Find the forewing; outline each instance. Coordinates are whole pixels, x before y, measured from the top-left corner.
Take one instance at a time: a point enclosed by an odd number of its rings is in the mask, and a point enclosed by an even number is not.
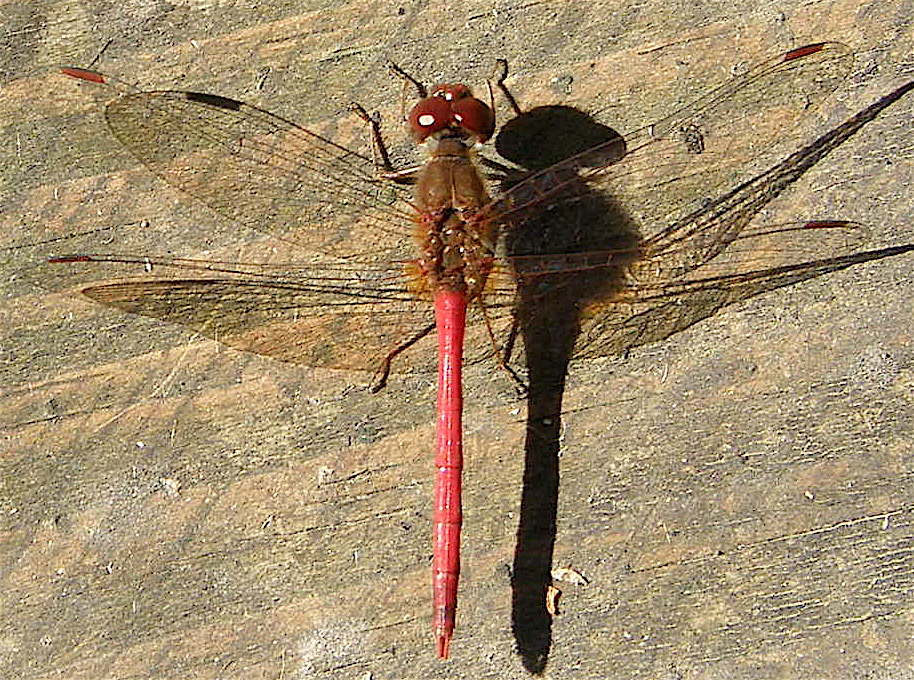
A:
[[[41,270],[41,285],[52,290],[63,290],[62,281],[87,283],[74,290],[106,306],[183,325],[233,347],[300,364],[372,370],[424,370],[434,367],[433,306],[408,273],[415,211],[405,200],[407,189],[379,177],[373,162],[282,118],[238,101],[213,95],[176,91],[144,92],[97,72],[67,68],[63,73],[110,89],[119,96],[106,107],[105,116],[114,135],[155,174],[232,220],[281,237],[284,250],[291,241],[310,253],[306,264],[266,265],[114,255],[67,255]],[[144,268],[141,276],[123,279],[132,264]]]
[[[390,259],[403,259],[409,251],[413,210],[407,202],[408,189],[381,178],[371,160],[335,144],[290,121],[253,106],[217,95],[178,91],[141,92],[110,77],[79,69],[65,69],[64,73],[108,87],[119,96],[106,107],[105,117],[115,137],[155,174],[229,218],[263,232],[280,235],[310,250],[356,258],[368,253],[385,252]]]
[[[576,351],[584,357],[617,352],[630,346],[658,340],[716,312],[722,306],[860,262],[909,251],[907,246],[863,253],[858,252],[867,239],[867,230],[857,223],[836,221],[747,227],[757,212],[820,160],[914,88],[914,81],[896,89],[764,172],[672,225],[657,238],[646,242],[626,270],[615,295],[584,301],[582,331]],[[701,263],[689,256],[694,249],[702,250],[711,260]]]
[[[616,181],[610,179],[611,191],[640,226],[646,256],[658,257],[667,250],[677,255],[666,259],[675,270],[691,269],[711,259],[736,238],[762,204],[773,198],[771,185],[778,180],[759,176],[769,165],[791,151],[814,107],[838,87],[851,69],[854,53],[840,43],[822,43],[794,50],[764,62],[741,78],[716,90],[692,105],[635,135],[624,182],[625,189],[615,194]],[[791,174],[782,181],[791,183],[806,167],[798,160],[788,165],[778,164]],[[820,158],[809,152],[806,160],[812,164]],[[767,195],[752,195],[760,186]],[[722,207],[711,210],[717,201]],[[726,196],[736,197],[727,204]]]
[[[847,75],[854,57],[846,46],[836,43],[821,43],[778,55],[655,124],[623,135],[625,154],[619,154],[620,140],[613,139],[561,161],[506,190],[489,209],[521,230],[527,221],[539,221],[543,212],[554,209],[557,203],[578,201],[578,192],[568,190],[579,178],[587,180],[590,186],[605,191],[623,229],[637,233],[645,254],[656,255],[667,250],[676,250],[676,269],[695,267],[710,259],[746,225],[717,220],[710,224],[689,217],[700,215],[708,205],[759,172],[784,153],[782,142],[793,140],[804,126],[798,124],[815,104],[831,93]]]

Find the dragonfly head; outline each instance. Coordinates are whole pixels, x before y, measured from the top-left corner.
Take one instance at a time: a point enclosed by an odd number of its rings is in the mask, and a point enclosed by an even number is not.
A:
[[[408,123],[412,136],[417,143],[425,141],[429,136],[444,137],[459,137],[463,139],[471,139],[478,144],[488,140],[494,132],[495,118],[492,109],[486,104],[473,96],[471,90],[465,85],[444,85],[436,86],[428,97],[422,99],[413,107],[408,118]]]

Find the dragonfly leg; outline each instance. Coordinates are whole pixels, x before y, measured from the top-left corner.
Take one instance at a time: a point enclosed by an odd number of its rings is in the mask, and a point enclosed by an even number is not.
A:
[[[510,177],[518,172],[516,169],[492,159],[485,157],[480,154],[477,158],[478,162],[488,170],[495,171],[501,175],[495,179],[500,180],[504,177]]]
[[[506,59],[497,59],[495,70],[489,81],[491,93],[491,84],[493,80],[496,87],[501,91],[516,115],[521,115],[523,112],[518,103],[507,87],[504,82],[508,74],[508,65]]]
[[[420,340],[430,334],[435,328],[435,324],[431,323],[413,336],[395,347],[385,356],[372,379],[369,389],[371,393],[376,393],[385,387],[390,373],[393,360],[400,354]]]
[[[377,116],[372,116],[360,105],[356,103],[351,103],[348,108],[369,125],[372,143],[372,152],[373,156],[377,155],[374,159],[376,165],[380,165],[386,173],[394,173],[395,170],[392,164],[384,141],[380,131],[380,125]]]
[[[517,316],[513,318],[510,332],[504,345],[500,348],[485,305],[482,300],[478,300],[490,342],[495,351],[495,359],[500,368],[506,373],[515,385],[516,392],[520,398],[528,394],[528,386],[514,368],[509,363],[519,329]]]
[[[423,84],[392,61],[388,61],[387,67],[392,73],[403,81],[404,85],[401,91],[400,102],[400,119],[405,122],[407,118],[406,113],[406,92],[410,85],[414,87],[419,99],[425,99],[428,95],[428,90]]]
[[[421,165],[398,170],[394,168],[381,133],[378,118],[369,114],[362,106],[356,103],[351,103],[348,108],[369,125],[372,142],[372,152],[375,165],[380,167],[381,171],[379,174],[385,179],[401,184],[413,184],[417,173],[422,169]]]
[[[418,98],[423,99],[427,97],[428,93],[427,89],[424,85],[393,62],[388,62],[388,68],[398,77],[415,87],[418,95]]]

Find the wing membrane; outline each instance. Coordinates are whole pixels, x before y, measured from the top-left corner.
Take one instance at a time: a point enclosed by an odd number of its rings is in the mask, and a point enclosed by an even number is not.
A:
[[[355,257],[384,251],[390,259],[405,259],[411,244],[408,239],[415,212],[408,204],[408,189],[380,178],[373,162],[292,122],[248,104],[220,96],[182,91],[139,92],[115,79],[99,74],[91,81],[106,85],[119,96],[106,107],[105,117],[115,137],[155,174],[231,219],[266,233],[277,234],[312,251]]]

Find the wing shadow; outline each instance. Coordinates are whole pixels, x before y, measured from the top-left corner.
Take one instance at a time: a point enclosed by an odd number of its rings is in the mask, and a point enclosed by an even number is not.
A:
[[[562,401],[568,365],[573,356],[602,356],[666,338],[733,303],[861,263],[914,251],[914,244],[834,255],[719,276],[711,263],[703,277],[702,264],[720,258],[757,213],[805,173],[884,110],[914,88],[914,81],[895,90],[780,162],[665,228],[661,234],[681,252],[692,242],[707,249],[708,234],[727,234],[724,242],[700,258],[690,271],[642,286],[631,279],[630,272],[649,271],[651,260],[661,260],[673,253],[672,247],[657,247],[658,238],[642,239],[634,219],[609,195],[589,189],[575,167],[563,162],[557,167],[569,175],[558,178],[567,188],[548,207],[514,222],[507,231],[506,248],[515,263],[518,284],[517,317],[529,387],[522,500],[512,575],[512,629],[524,667],[534,675],[544,672],[551,645],[552,616],[545,607],[555,541],[559,477],[558,459]],[[510,159],[535,173],[567,150],[567,159],[602,135],[608,142],[617,137],[619,143],[607,145],[621,158],[626,146],[617,133],[570,107],[539,107],[507,123],[496,142],[500,151],[515,154]],[[851,223],[812,223],[784,230],[787,238],[814,239],[818,233],[847,228]],[[550,257],[602,252],[602,262],[592,262],[587,256],[579,258],[579,267],[549,270]],[[614,297],[623,311],[593,314],[593,301]],[[594,328],[602,334],[616,330],[624,336],[621,341],[610,340],[592,352]],[[508,178],[502,188],[523,200],[524,179]],[[563,140],[558,146],[545,146],[548,130],[562,130]],[[733,221],[735,226],[721,229],[720,221]],[[816,257],[815,240],[809,252]]]

